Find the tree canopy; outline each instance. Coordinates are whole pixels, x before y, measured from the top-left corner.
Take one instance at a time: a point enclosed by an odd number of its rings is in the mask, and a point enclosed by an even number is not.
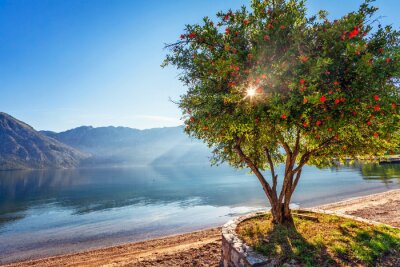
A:
[[[250,11],[244,7],[237,11],[218,12],[216,22],[205,16],[201,24],[187,25],[179,40],[167,46],[170,50],[163,65],[172,65],[181,71],[180,78],[188,90],[179,101],[188,134],[203,140],[214,149],[213,163],[227,162],[235,167],[250,167],[254,173],[270,168],[272,172],[272,179],[266,186],[276,191],[276,177],[273,166],[278,163],[285,163],[285,171],[300,175],[301,169],[305,163],[320,166],[329,164],[335,159],[378,156],[395,150],[399,143],[400,116],[399,112],[400,94],[399,86],[400,64],[399,32],[391,26],[382,26],[375,16],[377,8],[372,6],[370,0],[363,3],[357,11],[349,13],[331,22],[326,11],[319,11],[317,15],[308,18],[304,0],[252,0]],[[296,187],[298,179],[291,179],[291,190]]]

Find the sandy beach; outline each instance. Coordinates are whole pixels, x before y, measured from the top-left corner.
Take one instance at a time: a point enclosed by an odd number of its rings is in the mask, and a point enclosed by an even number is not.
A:
[[[220,227],[211,229],[172,236],[140,242],[71,254],[5,265],[9,267],[26,266],[218,266],[220,258]],[[353,198],[339,202],[320,206],[317,208],[353,215],[398,227],[400,227],[400,189],[361,197]]]

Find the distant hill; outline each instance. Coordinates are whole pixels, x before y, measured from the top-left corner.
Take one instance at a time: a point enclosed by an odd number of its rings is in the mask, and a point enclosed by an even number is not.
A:
[[[194,164],[208,164],[210,154],[210,150],[200,141],[189,138],[183,131],[183,127],[170,127],[141,130],[124,127],[100,127],[96,128],[89,126],[84,126],[59,133],[44,131],[42,133],[61,142],[85,152],[92,154],[92,157],[85,160],[81,165],[85,167],[104,166],[120,167],[125,166],[152,165],[173,165],[178,166]]]
[[[125,167],[149,165],[171,165],[178,166],[200,164],[208,164],[211,153],[209,148],[200,141],[192,139],[185,134],[182,127],[170,127],[141,130],[124,127],[98,127],[84,126],[58,133],[49,131],[37,131],[27,124],[16,119],[5,113],[0,113],[0,170],[57,168],[96,167]]]
[[[27,124],[16,119],[6,113],[0,112],[0,170],[27,169],[60,168],[74,168],[80,166],[81,162],[90,156],[88,153],[82,152],[75,148],[73,148],[56,140],[37,131]]]

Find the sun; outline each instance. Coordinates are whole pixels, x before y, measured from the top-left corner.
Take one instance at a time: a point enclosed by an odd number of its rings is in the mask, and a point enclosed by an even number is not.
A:
[[[256,89],[253,87],[249,87],[246,91],[246,97],[250,97],[251,98],[255,96],[256,94]]]

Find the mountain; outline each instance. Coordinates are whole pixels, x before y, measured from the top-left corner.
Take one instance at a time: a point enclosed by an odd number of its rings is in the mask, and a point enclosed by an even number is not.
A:
[[[193,140],[184,133],[182,126],[178,127],[170,127],[141,130],[124,127],[100,127],[96,128],[89,126],[84,126],[59,133],[44,131],[42,133],[61,142],[85,152],[91,153],[92,157],[85,160],[81,165],[85,167],[104,166],[118,167],[125,166],[152,165],[173,165],[178,166],[194,164],[208,164],[210,154],[210,150],[201,142],[197,140]]]
[[[0,170],[25,169],[61,168],[71,168],[78,167],[84,159],[88,158],[89,154],[80,151],[56,140],[37,131],[26,123],[20,121],[5,113],[0,112]]]

